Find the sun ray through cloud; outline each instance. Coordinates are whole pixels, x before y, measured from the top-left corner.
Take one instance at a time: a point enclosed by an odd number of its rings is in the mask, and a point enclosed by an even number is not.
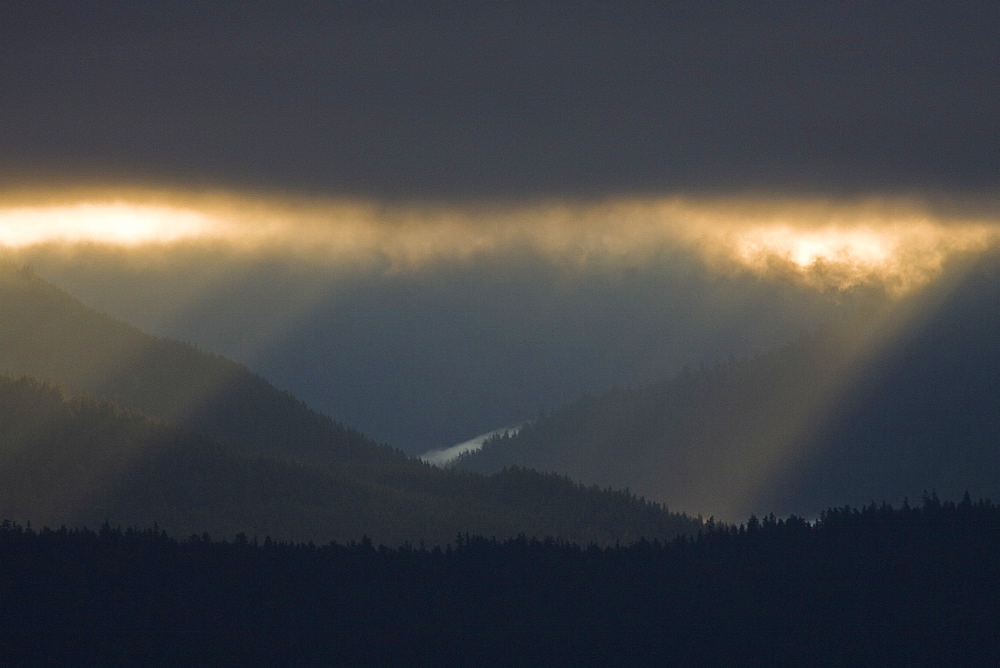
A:
[[[194,318],[212,322],[219,345],[209,344],[253,366],[319,318],[350,285],[422,285],[443,272],[492,272],[525,259],[549,267],[549,275],[584,284],[587,276],[655,276],[682,258],[729,282],[756,282],[812,293],[817,301],[837,301],[856,291],[874,291],[889,304],[898,303],[892,327],[872,321],[870,335],[844,354],[843,367],[822,381],[822,390],[796,414],[790,410],[780,429],[773,432],[766,466],[740,468],[745,474],[729,493],[742,504],[797,457],[795,444],[831,410],[843,388],[874,352],[886,348],[906,321],[899,313],[915,311],[921,295],[964,257],[998,246],[1000,219],[989,216],[989,208],[952,208],[911,198],[890,197],[861,199],[662,196],[658,197],[449,203],[278,197],[232,192],[149,191],[49,192],[40,197],[0,198],[0,243],[8,260],[40,267],[73,290],[72,276],[88,271],[137,278],[135,287],[118,285],[115,298],[145,305],[145,322],[168,330]],[[740,301],[724,297],[689,313],[707,326],[740,329],[751,316]],[[245,305],[220,301],[252,289],[258,295]],[[103,295],[113,278],[91,281]],[[268,318],[253,316],[254,308],[267,310]]]

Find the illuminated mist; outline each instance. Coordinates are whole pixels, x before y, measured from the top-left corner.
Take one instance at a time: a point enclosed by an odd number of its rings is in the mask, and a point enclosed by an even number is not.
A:
[[[698,488],[680,509],[734,516],[803,456],[798,444],[833,412],[853,377],[939,302],[966,258],[1000,246],[1000,218],[992,207],[901,197],[837,199],[815,197],[677,196],[563,200],[415,202],[278,197],[242,193],[94,190],[0,195],[0,242],[9,261],[28,265],[85,302],[159,334],[184,339],[247,364],[325,413],[414,454],[443,449],[506,424],[518,423],[588,392],[670,376],[686,364],[764,352],[837,315],[841,302],[862,309],[861,326],[808,396],[790,397],[785,414],[755,429],[766,437],[751,459],[736,446],[721,465],[731,472],[722,497]]]
[[[661,197],[576,201],[484,202],[455,205],[381,203],[372,201],[262,198],[232,194],[192,194],[133,191],[115,194],[97,192],[63,201],[55,193],[34,204],[23,196],[12,205],[0,206],[0,244],[13,251],[43,245],[103,244],[139,250],[156,246],[201,244],[262,256],[284,256],[298,261],[361,266],[371,262],[389,272],[418,271],[439,263],[471,261],[497,253],[535,252],[567,270],[594,265],[640,266],[655,261],[665,249],[690,253],[718,273],[745,272],[767,278],[797,281],[820,290],[842,291],[861,285],[878,285],[899,296],[932,282],[950,256],[983,250],[997,243],[1000,216],[956,211],[907,198],[874,198],[862,200]]]

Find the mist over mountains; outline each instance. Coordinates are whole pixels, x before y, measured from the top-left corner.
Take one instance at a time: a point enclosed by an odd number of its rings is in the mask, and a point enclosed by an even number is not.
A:
[[[888,3],[717,0],[504,2],[360,0],[260,4],[234,0],[7,0],[0,4],[0,620],[0,663],[19,665],[1000,665],[1000,509],[985,497],[1000,501],[1000,235],[1000,2],[922,0]],[[524,425],[439,468],[414,456],[460,445],[506,425]]]
[[[378,447],[363,435],[312,411],[288,393],[278,390],[243,366],[178,341],[152,337],[119,320],[97,313],[27,270],[5,266],[0,269],[0,305],[4,316],[0,321],[0,368],[10,374],[26,375],[57,384],[74,393],[85,392],[205,435],[235,442],[245,451],[318,461],[387,458],[394,456],[388,447]]]
[[[876,293],[845,294],[842,301],[816,299],[797,322],[827,320],[814,332],[766,353],[730,355],[729,361],[690,366],[669,380],[588,395],[532,423],[516,436],[495,439],[482,450],[462,457],[460,468],[494,474],[510,466],[556,472],[587,484],[625,488],[675,509],[738,522],[753,512],[813,515],[832,505],[913,498],[932,488],[953,499],[964,491],[994,497],[997,462],[990,444],[997,442],[997,362],[992,340],[998,324],[996,259],[984,259],[965,275],[955,268],[941,284],[893,305]],[[579,334],[579,318],[566,320],[567,339],[553,337],[551,346],[566,346],[581,362],[575,372],[561,377],[557,370],[575,367],[570,358],[546,360],[536,337],[549,330],[526,328],[525,322],[556,306],[560,287],[536,294],[513,278],[508,301],[468,298],[450,302],[440,275],[421,285],[374,283],[354,296],[357,318],[341,322],[325,311],[311,312],[286,331],[283,345],[271,349],[272,359],[299,359],[283,369],[287,375],[308,367],[317,386],[331,375],[324,363],[357,365],[356,371],[327,386],[337,395],[379,396],[370,413],[404,435],[427,408],[439,425],[451,414],[459,425],[515,412],[497,397],[530,396],[554,377],[566,388],[583,377],[620,378],[658,349],[643,345],[650,331],[635,332],[636,350],[623,343],[602,357],[593,352],[602,340],[628,332],[628,326]],[[406,456],[316,412],[240,365],[173,340],[152,338],[118,320],[97,314],[29,272],[7,268],[3,287],[3,369],[111,400],[243,452],[324,465],[367,467],[360,477],[414,480],[458,480],[407,460]],[[755,304],[791,316],[799,302],[784,305],[772,295],[727,314],[734,326],[707,337],[716,348],[729,337],[777,337],[796,320],[766,322],[749,334],[736,327]],[[247,292],[247,285],[269,285],[272,304],[291,287],[294,273],[266,273],[201,301],[203,308]],[[471,365],[470,349],[505,351],[518,340],[531,355],[515,364]],[[608,306],[623,293],[591,274],[593,295]],[[316,322],[345,331],[365,321],[353,340],[319,335]],[[370,355],[393,348],[394,353],[374,361],[347,353],[362,350],[361,333],[371,341]],[[753,284],[736,293],[731,283],[717,289],[718,298],[754,295]],[[512,318],[486,318],[485,307],[505,302]],[[428,369],[423,392],[402,389],[419,371]],[[584,292],[585,277],[569,284],[571,309]],[[694,319],[668,328],[677,337],[704,324]],[[248,323],[244,316],[220,310],[219,322]],[[415,429],[406,441],[410,448],[432,440]],[[579,350],[567,342],[574,336],[588,343]],[[470,368],[483,376],[470,385],[466,375]],[[367,309],[362,297],[383,296]],[[524,303],[529,316],[511,315]],[[424,334],[419,327],[442,319]],[[529,418],[546,412],[536,404]],[[619,314],[635,313],[629,302]],[[759,296],[774,286],[761,284]]]
[[[412,455],[452,445],[495,428],[529,419],[588,393],[599,394],[619,385],[656,381],[690,365],[766,352],[829,319],[881,297],[859,291],[831,300],[797,284],[759,280],[751,276],[714,275],[689,255],[665,253],[648,262],[566,268],[528,251],[501,253],[410,272],[394,272],[384,267],[342,269],[278,258],[271,262],[226,253],[224,249],[172,249],[168,261],[153,253],[136,256],[91,247],[64,254],[41,248],[20,253],[19,259],[85,303],[161,336],[187,341],[247,365],[318,410]]]
[[[461,532],[510,537],[522,534],[556,536],[580,542],[634,541],[643,535],[669,537],[698,530],[700,522],[622,492],[582,487],[563,477],[513,469],[492,477],[435,469],[319,414],[238,364],[183,343],[151,337],[126,324],[88,308],[26,270],[4,266],[0,279],[0,378],[0,515],[15,521],[52,526],[96,526],[103,522],[132,526],[157,526],[176,535],[207,532],[224,537],[241,533],[300,541],[360,540],[363,535],[384,544],[445,544]]]

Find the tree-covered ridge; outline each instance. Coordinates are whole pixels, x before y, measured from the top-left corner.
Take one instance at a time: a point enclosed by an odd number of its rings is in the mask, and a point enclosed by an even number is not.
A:
[[[398,452],[311,410],[290,394],[277,389],[245,367],[220,356],[203,352],[188,344],[147,335],[136,328],[104,314],[97,313],[27,270],[0,264],[0,371],[15,375],[23,374],[55,383],[70,392],[106,397],[122,407],[133,409],[232,444],[247,451],[312,461],[353,461],[402,457]]]
[[[918,506],[829,509],[813,524],[794,517],[753,519],[737,527],[709,525],[695,537],[603,547],[524,537],[500,540],[460,535],[446,548],[379,547],[367,540],[345,544],[294,544],[243,536],[220,542],[203,535],[177,540],[157,530],[31,530],[6,522],[0,529],[0,623],[19,632],[3,634],[0,645],[7,663],[118,664],[153,661],[172,664],[484,665],[996,665],[1000,653],[1000,508],[986,501],[942,502],[932,493]]]
[[[699,522],[623,492],[582,487],[562,477],[512,469],[490,476],[442,470],[400,456],[381,460],[312,464],[247,453],[234,446],[120,408],[104,399],[64,396],[60,389],[25,377],[14,379],[0,376],[0,515],[40,525],[97,526],[105,521],[136,526],[158,525],[176,535],[206,532],[229,537],[239,532],[288,540],[345,541],[367,535],[390,544],[410,543],[444,544],[460,531],[505,537],[525,534],[604,543],[659,537],[664,539],[698,530]]]
[[[980,496],[1000,496],[1000,349],[996,344],[1000,325],[1000,264],[985,263],[942,300],[942,306],[871,356],[858,355],[854,361],[843,353],[853,338],[867,334],[865,321],[829,327],[763,356],[685,372],[670,380],[582,399],[526,426],[515,435],[495,439],[459,462],[470,471],[489,472],[514,464],[562,473],[578,480],[628,488],[676,507],[736,519],[752,512],[796,513],[813,516],[829,504],[895,500],[932,488],[954,497],[967,489]],[[724,509],[718,503],[729,495],[735,499]],[[732,492],[746,488],[741,497]]]
[[[676,497],[695,505],[701,500],[710,509],[713,494],[744,458],[773,441],[784,437],[781,419],[799,408],[795,401],[807,403],[812,399],[805,393],[788,402],[784,387],[805,385],[826,362],[833,349],[813,337],[803,337],[796,343],[752,360],[734,360],[708,368],[686,371],[670,380],[633,388],[619,388],[598,397],[586,396],[523,426],[517,433],[494,436],[479,450],[462,456],[459,467],[487,473],[514,464],[564,473],[578,479],[632,487],[650,495]]]

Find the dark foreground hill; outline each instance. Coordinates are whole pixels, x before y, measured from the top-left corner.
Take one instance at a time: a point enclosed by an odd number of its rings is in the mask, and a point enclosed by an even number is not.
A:
[[[696,539],[602,548],[520,538],[504,542],[464,537],[447,550],[377,549],[370,543],[315,546],[250,541],[214,542],[197,536],[179,542],[155,531],[32,531],[7,523],[0,526],[0,654],[5,665],[709,665],[998,665],[1000,651],[1000,511],[988,502],[943,503],[928,495],[920,507],[827,510],[814,526],[800,520],[753,519],[737,529],[708,526]]]
[[[220,537],[239,533],[302,541],[358,540],[366,535],[389,544],[445,544],[462,531],[508,538],[522,534],[604,543],[694,533],[701,523],[621,492],[584,488],[562,477],[512,469],[490,477],[442,470],[402,457],[379,461],[309,464],[253,454],[120,408],[104,400],[81,398],[67,400],[58,389],[32,380],[0,377],[0,516],[41,526],[95,527],[106,521],[117,525],[158,526],[177,536],[207,532]]]
[[[205,353],[185,343],[150,336],[132,326],[92,310],[27,270],[0,264],[0,371],[12,375],[26,375],[57,384],[73,394],[83,392],[109,399],[119,405],[238,446],[242,450],[310,461],[365,461],[393,459],[402,455],[312,410],[242,366],[220,356]]]
[[[809,335],[769,355],[682,374],[668,381],[581,400],[527,426],[514,437],[496,439],[460,462],[465,469],[486,472],[515,464],[564,474],[583,481],[629,488],[680,509],[692,509],[733,520],[758,512],[796,513],[811,517],[830,504],[912,499],[928,488],[953,497],[967,489],[984,497],[1000,495],[1000,275],[994,263],[981,265],[930,314],[880,342],[873,323],[862,320]]]

